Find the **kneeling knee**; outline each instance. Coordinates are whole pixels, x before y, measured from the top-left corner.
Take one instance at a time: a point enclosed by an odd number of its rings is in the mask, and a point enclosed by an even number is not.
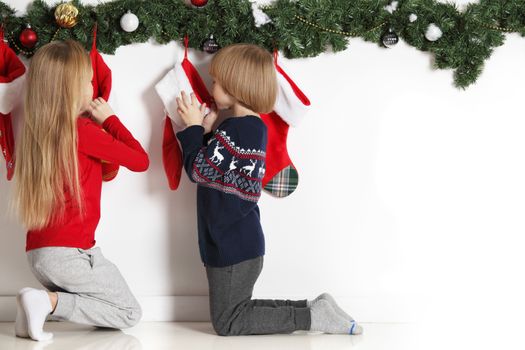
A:
[[[216,320],[212,319],[212,325],[217,335],[222,336],[229,336],[233,335],[231,332],[230,328],[226,323]]]
[[[121,321],[122,323],[119,328],[123,329],[132,327],[138,324],[140,321],[142,317],[142,311],[140,306],[136,306],[130,309],[129,309],[122,313],[121,317]]]

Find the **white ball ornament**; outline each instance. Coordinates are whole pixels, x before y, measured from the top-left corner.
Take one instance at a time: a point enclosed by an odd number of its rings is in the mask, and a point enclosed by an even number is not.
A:
[[[139,20],[137,16],[130,11],[129,11],[121,17],[120,24],[122,29],[127,32],[132,32],[136,30],[138,28],[139,24]]]
[[[413,13],[409,15],[409,21],[412,23],[416,21],[418,17],[417,16],[417,15]]]
[[[433,42],[434,41],[436,41],[442,37],[443,33],[442,31],[436,24],[432,23],[427,27],[425,34],[426,39]]]

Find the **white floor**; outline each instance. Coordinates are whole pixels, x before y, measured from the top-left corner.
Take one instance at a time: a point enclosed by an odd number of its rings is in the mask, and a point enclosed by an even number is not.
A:
[[[220,337],[215,334],[209,323],[143,322],[134,328],[123,331],[104,330],[64,323],[50,322],[46,324],[46,330],[54,333],[54,340],[46,343],[40,343],[25,339],[21,339],[14,336],[13,323],[0,323],[0,349],[5,350],[72,349],[93,350],[125,350],[194,349],[205,350],[209,349],[220,350],[252,350],[267,349],[276,350],[280,349],[293,350],[298,349],[305,350],[335,350],[344,349],[379,350],[416,349],[412,326],[407,324],[364,324],[365,334],[358,336],[311,334],[297,332],[291,335],[252,336],[234,337]]]

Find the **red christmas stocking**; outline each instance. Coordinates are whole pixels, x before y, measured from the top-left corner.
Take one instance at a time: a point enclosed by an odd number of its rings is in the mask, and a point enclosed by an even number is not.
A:
[[[298,87],[290,77],[286,74],[277,61],[277,50],[274,54],[274,59],[279,87],[279,91],[276,103],[273,112],[269,114],[260,114],[267,127],[268,131],[268,139],[265,176],[262,182],[265,191],[270,194],[277,197],[285,197],[294,192],[298,185],[299,178],[298,173],[290,158],[287,148],[287,136],[290,125],[295,126],[305,115],[310,102],[306,96]]]
[[[93,88],[93,99],[100,97],[104,98],[104,100],[108,101],[110,95],[112,84],[112,80],[111,71],[104,61],[102,57],[99,53],[96,46],[96,40],[97,26],[95,25],[93,32],[92,48],[90,52],[90,56],[93,70],[93,78],[92,82]],[[102,176],[104,181],[111,181],[117,176],[119,169],[119,164],[112,164],[102,160]]]
[[[212,98],[207,89],[198,72],[187,57],[188,45],[188,38],[184,38],[185,50],[183,62],[177,62],[173,68],[156,84],[155,89],[163,102],[167,115],[165,120],[162,147],[162,156],[164,169],[168,180],[170,190],[176,190],[179,185],[183,166],[182,153],[176,134],[184,128],[184,124],[180,116],[177,111],[177,105],[176,98],[184,91],[188,94],[194,92],[200,104],[206,102],[208,106],[212,103]]]
[[[15,144],[12,125],[11,112],[16,102],[19,98],[23,86],[24,78],[24,74],[26,70],[24,65],[19,59],[15,53],[3,40],[4,36],[3,30],[0,28],[0,146],[6,162],[7,172],[7,179],[11,180],[13,176],[15,163],[14,152],[14,148]]]

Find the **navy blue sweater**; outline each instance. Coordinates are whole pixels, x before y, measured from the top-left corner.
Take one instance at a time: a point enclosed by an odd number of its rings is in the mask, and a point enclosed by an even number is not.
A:
[[[183,150],[184,166],[191,181],[198,183],[197,198],[198,232],[201,258],[205,265],[213,267],[222,267],[235,264],[264,255],[265,246],[263,232],[260,222],[260,215],[257,202],[260,197],[265,169],[267,134],[266,126],[260,118],[255,116],[246,116],[242,117],[231,117],[221,123],[213,135],[203,135],[205,129],[200,126],[191,126],[177,134]]]

